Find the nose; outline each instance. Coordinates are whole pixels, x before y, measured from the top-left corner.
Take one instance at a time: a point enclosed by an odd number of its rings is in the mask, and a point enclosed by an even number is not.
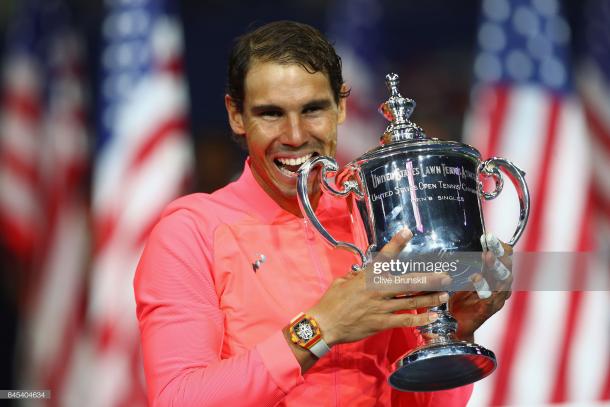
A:
[[[307,132],[303,120],[299,116],[295,115],[296,116],[288,117],[286,127],[283,132],[281,140],[282,144],[291,146],[295,147],[299,147],[307,142]]]

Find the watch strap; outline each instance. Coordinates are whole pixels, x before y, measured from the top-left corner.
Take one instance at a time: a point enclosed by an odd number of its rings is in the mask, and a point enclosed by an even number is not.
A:
[[[309,348],[310,351],[318,358],[320,358],[326,354],[330,351],[330,347],[328,345],[324,340],[324,339],[320,338],[314,345]]]

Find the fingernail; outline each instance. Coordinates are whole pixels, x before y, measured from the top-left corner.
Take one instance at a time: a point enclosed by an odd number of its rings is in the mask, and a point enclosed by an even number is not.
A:
[[[400,235],[405,239],[408,239],[412,237],[413,235],[411,231],[408,227],[405,227],[399,231]]]
[[[428,318],[429,322],[433,322],[437,320],[439,316],[438,317],[438,313],[428,313]]]
[[[504,254],[504,249],[501,243],[497,237],[490,233],[486,233],[486,239],[488,250],[492,252],[496,257],[502,257]]]
[[[441,285],[444,287],[451,285],[452,281],[451,277],[447,276],[441,279]]]
[[[486,299],[490,297],[491,297],[491,291],[487,281],[483,278],[480,279],[476,281],[473,281],[473,284],[478,295],[480,299]]]
[[[507,279],[510,275],[510,271],[508,269],[502,262],[497,259],[495,259],[494,268],[493,267],[494,273],[494,274],[498,279],[503,281]]]
[[[469,277],[469,280],[474,283],[475,283],[481,280],[482,278],[481,274],[477,273],[475,273]]]
[[[447,302],[449,299],[449,295],[448,293],[444,293],[440,295],[439,296],[439,301],[441,301],[443,303]]]

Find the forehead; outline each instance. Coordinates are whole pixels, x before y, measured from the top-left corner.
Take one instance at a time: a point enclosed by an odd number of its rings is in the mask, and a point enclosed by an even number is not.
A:
[[[298,64],[281,64],[274,62],[265,62],[255,61],[246,74],[244,88],[244,102],[249,105],[267,104],[288,105],[306,103],[313,99],[323,99],[328,98],[332,100],[332,91],[329,79],[324,73],[320,72],[311,73]]]

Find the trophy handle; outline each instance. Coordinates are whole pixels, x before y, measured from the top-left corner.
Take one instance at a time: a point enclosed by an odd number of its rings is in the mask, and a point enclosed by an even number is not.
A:
[[[521,236],[528,220],[530,209],[530,199],[528,187],[524,178],[525,172],[509,161],[502,158],[494,157],[480,163],[478,169],[479,175],[493,178],[496,186],[494,190],[488,193],[483,190],[482,183],[479,183],[480,192],[487,201],[495,198],[499,195],[503,188],[503,180],[500,171],[504,172],[514,185],[518,195],[520,207],[519,223],[513,235],[508,244],[514,246]]]
[[[364,195],[359,189],[357,182],[350,180],[346,180],[343,184],[343,190],[338,190],[328,183],[328,172],[338,172],[338,164],[333,158],[325,156],[317,156],[301,165],[298,171],[297,190],[298,203],[302,213],[307,217],[315,228],[328,243],[333,247],[342,248],[352,252],[360,257],[361,264],[353,266],[354,271],[360,270],[367,262],[367,257],[358,247],[351,243],[336,240],[332,236],[324,227],[317,218],[309,200],[307,185],[311,170],[317,166],[322,164],[321,177],[321,181],[323,189],[338,197],[347,197],[351,192],[362,198]]]

